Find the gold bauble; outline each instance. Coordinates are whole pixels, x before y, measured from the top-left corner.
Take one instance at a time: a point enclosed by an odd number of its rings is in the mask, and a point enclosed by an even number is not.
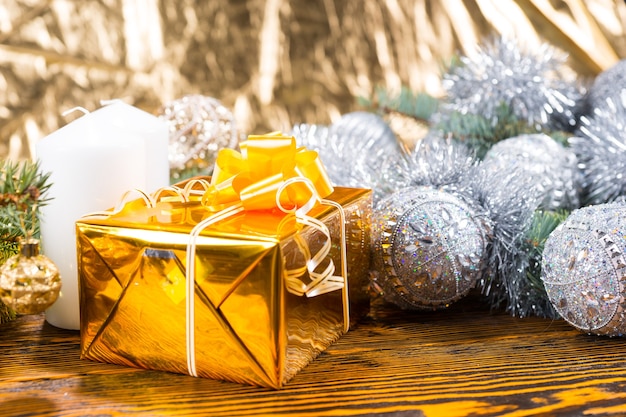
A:
[[[61,281],[58,269],[50,259],[39,253],[39,241],[35,239],[26,239],[20,242],[20,253],[9,258],[0,268],[0,300],[19,314],[37,314],[42,312],[52,305],[58,297],[61,287]]]

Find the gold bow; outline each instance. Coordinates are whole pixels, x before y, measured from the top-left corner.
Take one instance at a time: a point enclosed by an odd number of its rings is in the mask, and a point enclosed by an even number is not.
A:
[[[215,212],[240,203],[245,210],[262,210],[278,208],[284,211],[289,211],[307,206],[311,198],[311,190],[303,181],[289,181],[290,179],[305,178],[311,182],[319,198],[324,198],[334,191],[324,167],[319,158],[317,152],[296,147],[295,137],[283,136],[279,131],[265,135],[252,135],[240,144],[241,153],[231,149],[222,149],[218,154],[209,189],[205,194],[202,201],[205,206]]]

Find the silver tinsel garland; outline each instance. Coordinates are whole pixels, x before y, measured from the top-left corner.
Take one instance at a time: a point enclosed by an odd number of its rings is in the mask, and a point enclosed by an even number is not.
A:
[[[538,131],[546,129],[559,130],[572,130],[576,124],[578,109],[584,92],[572,82],[566,80],[565,65],[566,55],[546,43],[535,50],[523,50],[519,43],[511,39],[499,38],[491,43],[487,43],[477,49],[473,55],[460,56],[460,64],[451,68],[443,77],[443,86],[448,96],[441,107],[439,118],[445,118],[447,113],[455,112],[485,116],[494,126],[498,123],[497,110],[500,105],[508,105],[519,120],[523,120]]]
[[[482,291],[488,295],[492,306],[504,305],[511,314],[520,317],[530,316],[557,317],[537,276],[533,281],[527,274],[532,262],[538,262],[542,259],[531,259],[538,254],[529,251],[524,239],[528,238],[529,227],[537,210],[571,210],[579,207],[579,198],[581,178],[575,154],[543,133],[508,138],[494,145],[485,156],[480,166],[481,173],[477,182],[478,193],[494,222],[494,234],[492,258],[489,263],[494,267],[481,283]]]
[[[412,152],[403,154],[399,157],[385,159],[382,167],[393,175],[386,175],[384,181],[385,190],[398,190],[413,186],[430,186],[435,188],[454,189],[467,188],[463,185],[470,180],[470,174],[478,163],[477,159],[470,148],[464,144],[442,136],[441,132],[432,129],[424,138],[417,143],[415,148]]]
[[[526,270],[529,265],[528,255],[523,249],[522,240],[528,230],[535,212],[544,198],[543,191],[534,177],[526,174],[522,166],[517,165],[502,169],[482,163],[473,183],[475,196],[493,223],[493,233],[488,261],[489,269],[478,284],[481,290],[488,298],[490,305],[495,308],[504,306],[510,314],[520,317],[532,315],[543,316],[551,316],[551,309],[544,307],[547,302],[542,304],[542,293],[534,291],[526,276]]]
[[[582,182],[583,193],[582,200],[582,205],[600,204],[617,200],[626,197],[626,88],[611,97],[606,98],[602,106],[595,107],[591,116],[581,116],[577,136],[570,139],[571,148],[578,157],[579,165],[583,175]]]
[[[340,185],[374,188],[375,204],[372,228],[375,265],[373,286],[389,301],[403,308],[430,309],[443,308],[462,297],[477,283],[493,308],[504,306],[512,315],[523,317],[532,315],[554,317],[554,311],[542,286],[530,281],[526,275],[530,262],[524,240],[537,209],[576,208],[579,203],[580,176],[573,153],[545,135],[525,135],[505,141],[480,163],[466,144],[443,138],[442,133],[432,129],[419,143],[413,152],[404,152],[382,119],[374,115],[359,113],[350,115],[343,129],[312,125],[295,125],[293,133],[301,144],[319,151],[334,183]],[[454,71],[458,88],[467,88],[468,102],[459,97],[448,101],[445,110],[495,117],[497,108],[504,102],[514,110],[516,116],[538,130],[558,127],[571,129],[575,122],[575,108],[580,92],[554,75],[554,50],[546,47],[535,56],[524,56],[513,43],[501,41],[477,61],[466,61]],[[481,65],[486,65],[486,72],[478,76],[471,70],[478,70]]]

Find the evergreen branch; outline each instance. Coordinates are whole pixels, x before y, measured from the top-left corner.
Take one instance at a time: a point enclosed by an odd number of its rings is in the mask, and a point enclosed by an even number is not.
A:
[[[522,243],[523,248],[528,254],[528,266],[526,270],[526,277],[531,285],[545,293],[545,289],[541,277],[541,268],[542,256],[546,240],[555,228],[567,218],[570,212],[565,210],[555,211],[549,211],[537,210],[534,215],[530,226]]]
[[[0,238],[25,235],[26,231],[21,227],[21,222],[24,221],[27,229],[34,235],[38,235],[38,223],[36,219],[39,208],[45,205],[50,200],[45,196],[51,185],[49,181],[50,173],[41,174],[39,163],[26,161],[22,163],[6,160],[0,162],[0,217],[4,220],[0,225]]]
[[[421,123],[429,124],[431,117],[437,110],[439,104],[437,99],[426,93],[421,92],[415,93],[406,87],[402,87],[399,94],[392,94],[381,87],[377,87],[375,91],[373,99],[360,99],[360,104],[366,108],[373,109],[379,113],[387,114],[393,112],[397,112],[415,119]]]
[[[457,111],[453,111],[447,114],[443,114],[436,127],[445,133],[445,135],[461,142],[465,143],[476,151],[476,156],[482,159],[488,150],[496,143],[502,140],[523,134],[537,133],[536,129],[530,126],[524,121],[517,118],[514,113],[511,107],[502,102],[496,109],[494,116],[490,119],[478,114],[463,114]]]
[[[18,253],[18,240],[28,235],[39,237],[39,224],[38,220],[39,208],[49,201],[46,194],[51,185],[49,181],[50,173],[42,174],[38,163],[28,161],[20,163],[6,160],[0,162],[0,264],[4,263],[8,258]],[[15,312],[0,302],[0,323],[8,321],[15,317]]]
[[[13,240],[7,239],[2,239],[0,242],[0,264],[2,264],[9,258],[14,255],[18,252],[19,246],[17,242],[17,239]]]
[[[423,92],[414,92],[404,86],[398,95],[391,93],[380,87],[376,89],[373,99],[359,99],[361,105],[379,113],[386,114],[397,113],[414,119],[418,122],[431,127],[442,132],[445,136],[464,143],[474,150],[478,158],[482,159],[488,150],[499,141],[524,134],[545,133],[564,146],[568,146],[568,139],[570,135],[565,132],[548,130],[544,128],[543,132],[538,132],[536,126],[530,126],[527,121],[519,118],[515,115],[514,110],[511,106],[503,102],[496,106],[494,114],[489,117],[481,114],[462,113],[456,110],[446,108],[446,102],[440,104],[438,99]],[[449,64],[455,66],[462,66],[460,62]]]
[[[568,146],[568,139],[571,135],[562,131],[553,131],[545,129],[539,132],[532,126],[515,116],[512,108],[505,103],[501,103],[496,109],[494,116],[490,119],[478,114],[463,114],[458,111],[453,111],[447,114],[442,114],[436,128],[442,130],[446,136],[465,143],[470,147],[476,150],[477,157],[482,159],[489,149],[498,142],[506,139],[525,134],[545,133],[564,146]]]

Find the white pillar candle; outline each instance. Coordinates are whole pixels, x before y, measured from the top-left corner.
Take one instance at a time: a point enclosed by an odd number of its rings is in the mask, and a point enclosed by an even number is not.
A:
[[[61,293],[58,299],[46,312],[46,320],[56,327],[79,330],[80,322],[75,224],[80,217],[88,213],[114,207],[126,191],[137,188],[151,192],[158,188],[169,184],[169,170],[167,150],[168,127],[158,118],[127,104],[117,101],[81,117],[40,140],[36,146],[36,155],[43,173],[49,172],[51,186],[47,195],[52,200],[41,208],[40,225],[42,251],[58,266],[62,281]]]
[[[110,121],[112,127],[121,131],[132,133],[144,139],[146,164],[146,187],[141,190],[151,193],[162,187],[169,185],[170,173],[168,156],[169,136],[169,128],[166,122],[153,115],[118,100],[107,102],[106,106],[98,110],[99,116]]]

